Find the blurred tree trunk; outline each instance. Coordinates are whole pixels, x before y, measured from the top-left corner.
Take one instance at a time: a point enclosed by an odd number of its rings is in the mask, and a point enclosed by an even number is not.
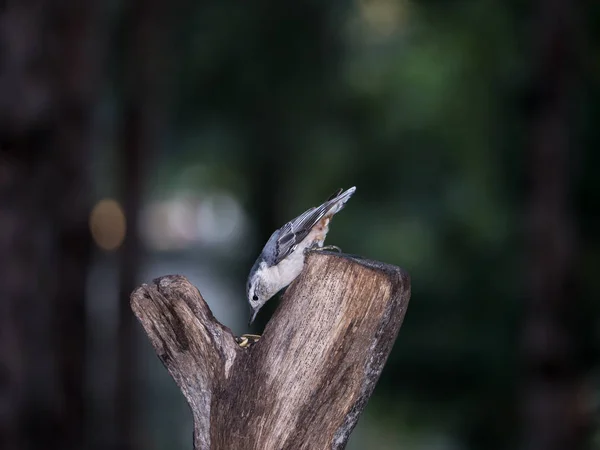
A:
[[[568,0],[554,0],[538,2],[535,32],[537,46],[534,51],[538,58],[534,74],[530,164],[529,216],[530,288],[525,327],[524,345],[527,373],[524,402],[525,430],[525,445],[528,450],[574,450],[582,447],[585,439],[586,420],[582,406],[582,382],[576,348],[577,335],[571,320],[577,307],[574,285],[574,268],[576,243],[572,212],[569,207],[570,180],[569,175],[573,160],[573,142],[570,135],[569,119],[573,116],[572,94],[575,83],[576,53],[576,28],[575,4]]]
[[[8,450],[41,448],[82,449],[85,426],[84,381],[86,331],[85,322],[85,288],[91,244],[88,228],[90,181],[89,164],[92,115],[100,78],[104,38],[100,33],[101,7],[95,3],[34,1],[3,2],[0,12],[0,348],[0,448]]]
[[[248,184],[251,188],[248,206],[255,223],[258,246],[242,269],[247,277],[249,268],[272,233],[299,212],[285,207],[293,195],[292,186],[299,185],[322,184],[314,177],[327,177],[315,166],[312,173],[299,173],[299,167],[305,167],[306,156],[298,139],[307,136],[311,130],[328,112],[334,100],[313,94],[325,92],[338,68],[341,52],[340,37],[335,31],[338,17],[334,12],[339,5],[301,0],[291,5],[273,0],[262,0],[252,4],[253,14],[258,14],[261,25],[258,38],[262,52],[257,54],[252,64],[259,64],[262,75],[261,83],[256,86],[255,99],[239,108],[247,110],[249,129],[247,133],[249,149],[242,158],[240,172],[248,174]],[[257,317],[256,328],[262,329],[277,306],[277,302],[268,302]],[[313,200],[316,205],[341,186],[330,185],[329,189]],[[303,51],[291,51],[301,42]]]
[[[119,304],[118,314],[116,411],[117,447],[126,450],[147,447],[140,442],[142,435],[136,431],[136,419],[139,415],[136,394],[136,355],[135,346],[137,335],[129,301],[130,294],[137,285],[143,252],[139,231],[139,215],[145,179],[149,163],[156,155],[165,125],[166,100],[165,96],[168,52],[167,37],[170,27],[169,15],[170,9],[169,2],[165,0],[132,0],[126,19],[128,34],[126,38],[127,45],[124,80],[122,145],[120,162],[121,168],[120,191],[127,223],[127,230],[120,257]]]

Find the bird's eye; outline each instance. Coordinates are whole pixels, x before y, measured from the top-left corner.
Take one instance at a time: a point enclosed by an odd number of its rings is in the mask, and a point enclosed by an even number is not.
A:
[[[258,296],[254,295],[253,298],[253,300],[256,300],[254,301],[258,300]]]

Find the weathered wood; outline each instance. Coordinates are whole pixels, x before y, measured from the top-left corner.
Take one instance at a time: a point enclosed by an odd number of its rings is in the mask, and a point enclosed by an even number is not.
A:
[[[189,403],[194,417],[194,449],[278,450],[283,449],[342,449],[374,389],[401,325],[410,298],[410,282],[408,274],[398,267],[329,252],[314,252],[308,255],[304,270],[297,280],[291,284],[259,341],[245,349],[239,346],[230,330],[216,321],[197,289],[181,276],[166,276],[138,288],[132,295],[132,308],[142,324],[159,356],[181,389]],[[240,294],[240,303],[246,300]]]

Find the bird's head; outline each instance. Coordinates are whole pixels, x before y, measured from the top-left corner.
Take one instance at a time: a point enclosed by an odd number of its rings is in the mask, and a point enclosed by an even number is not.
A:
[[[253,323],[260,309],[270,297],[268,294],[267,283],[266,285],[262,271],[263,269],[259,264],[255,269],[251,271],[247,284],[247,297],[251,310],[252,315],[248,325]]]

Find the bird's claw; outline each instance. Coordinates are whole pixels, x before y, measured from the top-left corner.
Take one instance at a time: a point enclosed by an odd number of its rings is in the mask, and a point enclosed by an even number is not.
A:
[[[255,343],[259,340],[261,336],[260,335],[250,334],[243,334],[242,336],[238,337],[235,338],[239,346],[243,348],[249,347],[251,345]]]

